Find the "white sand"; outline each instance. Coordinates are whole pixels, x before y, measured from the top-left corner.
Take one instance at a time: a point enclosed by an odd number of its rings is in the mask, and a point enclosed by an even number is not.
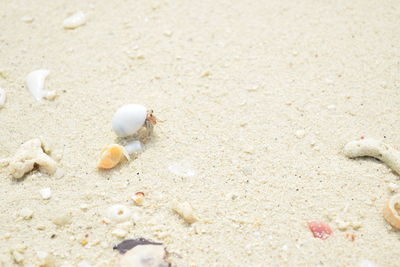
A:
[[[0,174],[0,260],[7,266],[14,266],[10,250],[19,250],[24,264],[37,262],[36,251],[52,253],[57,266],[75,266],[83,260],[94,266],[110,266],[118,254],[111,248],[121,240],[111,234],[115,227],[102,222],[108,207],[123,203],[136,214],[135,226],[129,226],[127,238],[143,237],[164,243],[170,252],[173,263],[179,266],[357,266],[366,259],[380,266],[398,266],[399,232],[392,231],[382,216],[383,205],[390,196],[388,182],[399,184],[399,178],[383,164],[373,160],[349,160],[340,153],[344,144],[361,136],[373,137],[391,144],[399,144],[400,30],[399,4],[397,0],[367,1],[257,1],[99,1],[1,0],[0,6],[0,85],[7,93],[7,101],[0,113],[0,159],[12,156],[23,141],[39,137],[51,146],[54,155],[61,154],[60,167],[66,172],[63,178],[32,173],[19,183],[7,178],[4,169]],[[139,157],[110,171],[98,171],[95,167],[102,146],[118,141],[111,129],[111,118],[116,109],[125,103],[141,103],[152,109],[165,122],[156,126],[154,138]],[[45,90],[58,90],[63,93],[53,101],[36,102],[25,87],[25,78],[29,72],[41,68],[49,69],[51,73],[45,83]],[[189,226],[170,209],[174,199],[190,202],[199,221]],[[313,220],[326,221],[335,232],[326,240],[314,239],[305,223]],[[63,19],[79,10],[87,15],[87,24],[72,30],[63,29]],[[64,213],[72,213],[71,223],[60,228],[52,222]],[[143,207],[136,207],[130,197],[138,190],[146,193]],[[167,168],[179,162],[184,163],[183,177],[174,174]],[[340,221],[363,225],[360,229],[339,230]],[[49,200],[43,200],[38,191],[50,187],[53,194]],[[18,213],[27,214],[27,208],[33,211],[33,218],[25,220]],[[350,241],[345,234],[356,234],[355,242]],[[88,240],[89,247],[82,247],[81,240]]]

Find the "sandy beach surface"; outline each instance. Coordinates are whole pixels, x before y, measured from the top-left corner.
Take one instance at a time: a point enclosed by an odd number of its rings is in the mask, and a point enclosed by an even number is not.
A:
[[[172,266],[186,267],[215,266],[399,266],[400,236],[382,217],[383,206],[393,193],[388,189],[400,184],[399,177],[381,162],[373,159],[348,159],[341,153],[345,143],[363,137],[371,137],[395,146],[400,144],[399,126],[400,110],[400,4],[397,0],[319,1],[250,1],[246,0],[158,1],[97,1],[1,0],[0,5],[0,86],[8,95],[0,114],[0,159],[12,158],[22,143],[38,137],[46,144],[48,154],[57,161],[59,171],[52,176],[35,169],[19,180],[11,178],[6,167],[0,168],[0,262],[5,266],[114,266],[120,256],[112,247],[124,239],[141,237],[163,243],[169,252]],[[154,134],[141,154],[109,171],[100,171],[96,167],[100,151],[105,145],[120,142],[111,128],[111,118],[118,107],[130,103],[138,103],[154,110],[154,114],[164,122],[156,125]],[[36,101],[26,87],[27,74],[38,69],[49,69],[50,73],[45,82],[45,90],[57,90],[58,98]],[[174,201],[190,203],[198,222],[188,224],[171,209]],[[123,225],[107,220],[107,210],[114,205],[124,205],[132,214]],[[311,220],[328,223],[334,233],[326,239],[314,238],[307,225]],[[86,24],[74,29],[64,29],[63,20],[79,10],[86,15]],[[137,192],[145,192],[143,206],[136,205],[131,198]],[[51,188],[51,199],[43,199],[39,191],[45,188]]]

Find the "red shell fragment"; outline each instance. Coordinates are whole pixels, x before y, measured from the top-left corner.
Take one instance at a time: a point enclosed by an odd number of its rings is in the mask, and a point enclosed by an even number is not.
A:
[[[319,238],[324,240],[326,239],[333,233],[329,225],[323,222],[318,222],[312,221],[314,222],[308,222],[308,227],[313,234],[313,235],[315,238]]]

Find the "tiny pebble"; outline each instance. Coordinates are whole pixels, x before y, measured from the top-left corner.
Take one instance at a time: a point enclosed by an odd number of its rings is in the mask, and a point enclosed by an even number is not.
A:
[[[335,222],[339,230],[344,231],[349,227],[349,223],[339,219],[335,220]]]
[[[53,219],[53,223],[58,226],[63,226],[71,223],[72,221],[72,213],[70,212],[66,212],[66,213],[59,216]]]
[[[4,89],[0,88],[0,110],[3,106],[4,107],[6,99],[6,94]]]
[[[47,200],[51,198],[52,193],[50,188],[44,188],[40,190],[40,195],[41,195],[43,199]]]
[[[111,234],[119,238],[123,238],[127,235],[127,231],[126,231],[122,229],[116,229],[114,230],[110,233],[113,233]]]
[[[78,207],[83,211],[87,211],[89,207],[89,205],[87,204],[82,204]]]
[[[84,13],[80,11],[78,11],[63,21],[63,27],[66,29],[74,29],[85,24],[86,22],[86,18]]]
[[[173,202],[172,209],[173,210],[182,217],[185,221],[186,222],[190,224],[196,222],[197,220],[197,219],[194,215],[193,209],[189,203],[187,202],[180,202],[176,200]]]
[[[305,135],[305,130],[299,129],[301,130],[297,130],[295,133],[295,136],[300,139],[301,137],[302,139]]]
[[[332,104],[333,105],[329,105],[328,104],[327,109],[332,110],[336,109],[336,106]]]
[[[172,35],[172,31],[168,30],[164,32],[164,35],[168,37],[171,37]]]
[[[397,184],[393,183],[389,183],[388,185],[388,189],[392,192],[397,192],[399,188],[399,186]]]
[[[33,211],[27,208],[22,208],[19,214],[20,214],[20,215],[23,219],[28,220],[32,218],[33,216]]]
[[[20,18],[20,19],[22,22],[29,23],[33,22],[34,19],[32,18],[34,17],[28,16],[27,15]]]
[[[144,193],[142,192],[136,192],[132,197],[132,199],[136,205],[141,206],[143,203],[144,197]]]

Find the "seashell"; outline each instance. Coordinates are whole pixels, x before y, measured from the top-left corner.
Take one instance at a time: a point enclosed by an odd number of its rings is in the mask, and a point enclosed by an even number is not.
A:
[[[4,89],[0,88],[0,109],[4,106],[6,99],[6,94]]]
[[[171,265],[168,258],[169,255],[165,247],[162,243],[157,243],[149,241],[143,238],[132,240],[133,239],[125,240],[113,248],[122,254],[119,259],[117,267],[170,267]]]
[[[78,11],[63,21],[63,27],[66,29],[74,29],[85,24],[86,22],[86,18],[83,12],[79,11]]]
[[[114,222],[121,223],[119,222],[124,222],[130,219],[131,213],[131,212],[126,206],[118,204],[112,206],[107,209],[107,214],[106,214],[109,219]]]
[[[388,201],[384,208],[383,212],[383,216],[388,223],[395,228],[400,230],[400,193],[396,195],[392,196]]]
[[[40,101],[42,98],[46,98],[53,99],[55,95],[55,91],[47,91],[43,90],[44,86],[44,82],[47,76],[49,75],[50,71],[45,69],[41,69],[30,72],[29,74],[28,74],[26,79],[27,87],[30,92],[37,101]]]
[[[107,145],[101,152],[100,159],[97,165],[98,168],[105,169],[110,169],[114,167],[119,163],[120,163],[124,156],[128,159],[129,159],[129,155],[126,151],[121,145],[115,144],[110,144],[112,145]]]
[[[148,112],[147,113],[147,108],[141,105],[137,104],[128,104],[119,108],[114,115],[112,119],[112,127],[115,133],[120,137],[124,137],[135,134],[141,127],[145,124]]]

